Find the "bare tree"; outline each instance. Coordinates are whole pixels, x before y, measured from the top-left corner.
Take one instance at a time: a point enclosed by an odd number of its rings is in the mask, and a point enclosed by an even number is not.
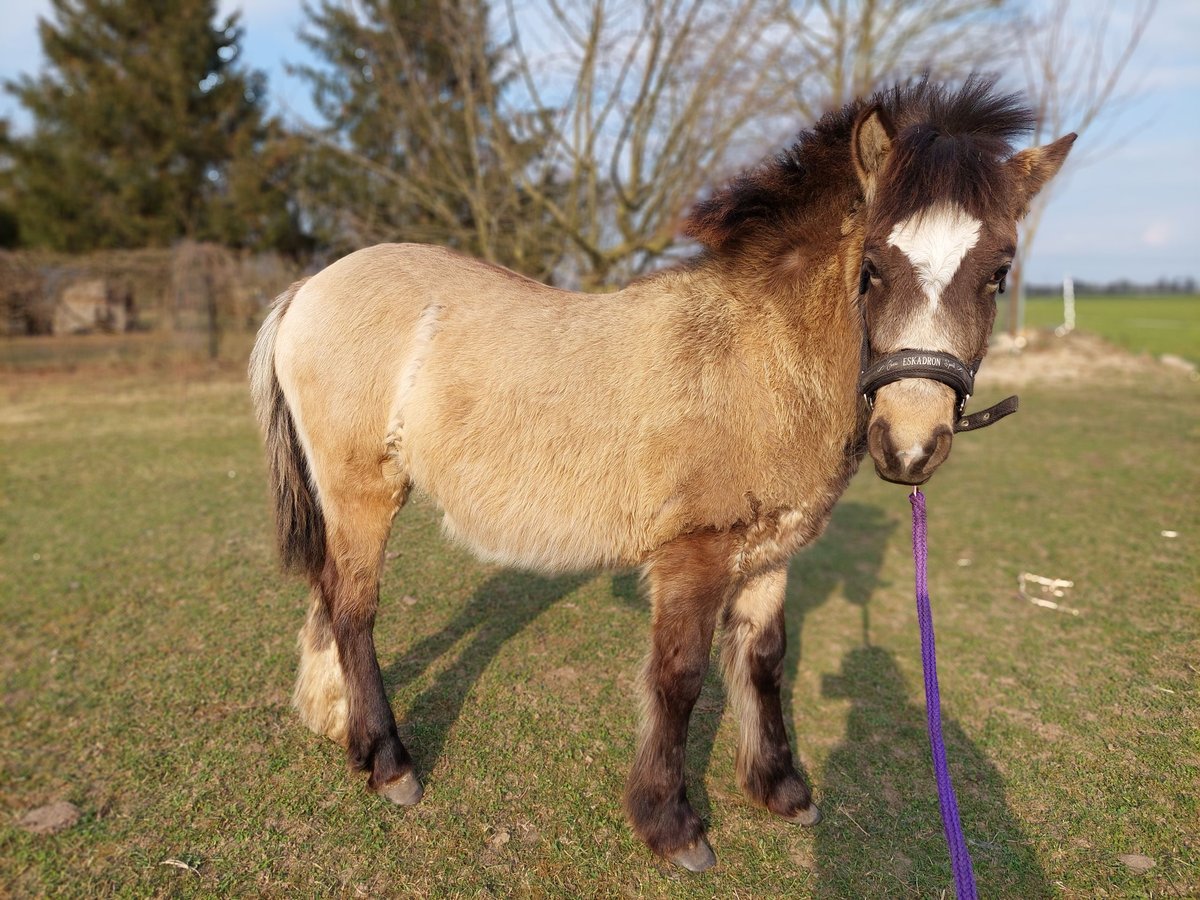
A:
[[[519,88],[513,95],[538,121],[546,123],[547,150],[540,168],[518,175],[574,249],[572,279],[592,289],[647,270],[675,245],[684,211],[701,190],[731,175],[733,167],[757,157],[793,127],[780,125],[779,112],[789,90],[780,72],[786,44],[779,30],[785,8],[775,0],[593,0],[571,3],[548,0],[519,12],[513,0],[506,0],[507,38],[514,50]],[[538,185],[554,185],[553,195]]]
[[[327,148],[351,164],[370,187],[339,215],[354,240],[403,238],[448,243],[530,274],[596,290],[646,271],[679,248],[679,227],[687,208],[703,192],[780,144],[827,109],[922,70],[945,78],[972,70],[993,46],[984,29],[1015,21],[1012,0],[724,0],[496,0],[490,12],[481,0],[323,0],[308,13],[327,32],[353,32],[353,43],[335,42],[344,64],[340,81],[315,82],[337,127],[321,135]],[[372,117],[384,122],[382,130],[366,126]],[[425,23],[411,11],[426,9]]]
[[[927,72],[936,79],[952,79],[996,64],[1002,52],[994,36],[1017,24],[1016,5],[1008,0],[821,0],[790,0],[786,15],[792,41],[789,56],[809,73],[805,79],[794,82],[794,99],[802,114],[810,118],[876,90],[887,83],[912,77],[914,73]]]
[[[1136,86],[1126,85],[1130,64],[1157,7],[1157,0],[1136,0],[1132,8],[1115,2],[1074,4],[1072,0],[1050,0],[1042,12],[1034,15],[1021,32],[1026,36],[1019,49],[1023,86],[1037,115],[1033,142],[1039,145],[1072,131],[1092,138],[1070,157],[1067,166],[1078,166],[1111,151],[1120,138],[1103,132],[1114,116],[1136,96]],[[1023,261],[1028,258],[1055,186],[1063,183],[1061,177],[1035,198],[1023,223],[1021,248],[1010,278],[1011,290],[1009,317],[1009,329],[1015,336],[1023,325]]]
[[[309,9],[308,41],[333,70],[304,69],[328,125],[310,130],[313,137],[355,173],[336,193],[349,201],[334,214],[347,243],[402,237],[450,244],[537,277],[556,278],[594,289],[645,271],[674,246],[684,209],[703,188],[731,175],[732,160],[745,163],[787,134],[778,117],[789,91],[780,69],[783,52],[781,0],[545,0],[521,5],[507,0],[490,12],[482,0],[323,0]],[[332,184],[325,169],[318,177],[317,191]]]

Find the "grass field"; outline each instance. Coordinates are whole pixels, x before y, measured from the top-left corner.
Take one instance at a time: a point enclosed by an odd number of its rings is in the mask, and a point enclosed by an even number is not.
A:
[[[1200,364],[1200,297],[1183,295],[1159,296],[1101,296],[1079,297],[1076,301],[1076,325],[1079,330],[1094,333],[1134,353],[1174,354]],[[1054,328],[1063,323],[1063,306],[1061,298],[1034,297],[1027,300],[1025,321],[1027,328]],[[1002,309],[1000,325],[1007,320]]]
[[[618,801],[633,742],[636,674],[647,643],[648,615],[631,574],[542,577],[481,565],[439,537],[434,512],[416,502],[396,520],[376,637],[390,695],[428,792],[419,807],[400,811],[369,795],[336,746],[304,731],[288,707],[305,588],[275,570],[260,448],[240,376],[222,372],[194,378],[80,374],[4,376],[0,397],[0,807],[0,895],[136,896],[937,897],[951,888],[924,727],[905,490],[862,472],[838,507],[828,533],[791,566],[785,710],[826,820],[813,831],[786,825],[742,801],[733,778],[735,726],[724,714],[720,680],[712,674],[692,722],[690,794],[709,827],[719,866],[705,876],[687,876],[654,860],[627,830]],[[1195,896],[1200,882],[1200,719],[1197,715],[1200,617],[1200,394],[1186,377],[1168,371],[1103,384],[1024,389],[1020,416],[956,442],[952,459],[929,487],[931,575],[948,749],[982,897]],[[1071,579],[1073,616],[1032,605],[1016,592],[1023,571]],[[58,799],[81,808],[79,823],[57,835],[32,835],[16,825],[22,813]],[[1142,874],[1119,859],[1141,853],[1155,864]]]

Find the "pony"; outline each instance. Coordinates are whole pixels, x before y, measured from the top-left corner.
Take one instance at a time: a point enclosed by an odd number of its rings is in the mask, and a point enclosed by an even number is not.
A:
[[[263,323],[248,365],[254,405],[264,433],[282,563],[306,576],[311,586],[293,703],[307,727],[340,743],[371,789],[398,805],[416,804],[424,792],[386,696],[373,639],[385,545],[393,518],[416,486],[440,508],[445,532],[487,560],[546,573],[638,567],[653,611],[640,728],[623,801],[632,828],[654,853],[695,872],[713,866],[716,858],[685,792],[684,745],[718,625],[727,695],[740,724],[735,771],[747,798],[787,821],[812,826],[821,815],[793,761],[781,708],[785,579],[790,557],[820,535],[860,461],[869,453],[880,477],[906,484],[924,483],[948,456],[964,392],[920,372],[864,392],[859,376],[871,363],[902,350],[981,361],[1016,245],[1016,225],[1033,197],[1060,168],[1076,135],[1014,153],[1012,143],[1034,120],[1020,99],[973,75],[956,89],[919,79],[827,114],[785,151],[739,176],[692,209],[684,233],[702,247],[696,258],[603,295],[570,293],[443,248],[389,243],[357,251],[283,292]]]

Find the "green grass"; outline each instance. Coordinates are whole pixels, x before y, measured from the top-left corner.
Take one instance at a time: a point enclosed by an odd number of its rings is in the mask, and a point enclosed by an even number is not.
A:
[[[376,637],[390,694],[428,792],[419,807],[400,811],[369,795],[335,746],[304,731],[287,705],[305,589],[276,573],[259,445],[241,380],[221,373],[191,379],[108,376],[5,376],[0,405],[0,895],[238,895],[823,897],[937,896],[951,888],[924,728],[905,491],[861,472],[837,510],[827,534],[793,563],[789,588],[785,710],[826,820],[811,832],[774,820],[741,799],[733,775],[735,733],[714,674],[693,717],[689,789],[719,856],[718,869],[696,878],[661,865],[629,834],[618,803],[635,729],[635,678],[647,643],[648,613],[629,574],[543,578],[482,565],[440,538],[433,510],[415,503],[397,518]],[[983,897],[1187,896],[1200,882],[1200,750],[1197,691],[1200,559],[1200,402],[1195,384],[1166,372],[1153,378],[1023,391],[1021,415],[957,442],[951,460],[929,487],[931,578],[949,756]],[[1015,591],[1020,571],[1073,579],[1074,617],[1028,604]],[[22,812],[60,798],[80,806],[82,821],[58,835],[36,837],[14,826]],[[1156,866],[1140,876],[1118,862],[1126,852],[1150,855]]]
[[[1078,297],[1076,301],[1076,328],[1093,333],[1135,353],[1148,353],[1153,355],[1174,354],[1200,364],[1200,297],[1183,295],[1162,296],[1106,296]],[[1028,328],[1054,328],[1063,323],[1063,307],[1061,298],[1034,297],[1027,300],[1025,321]],[[1002,310],[1001,321],[1006,321]]]

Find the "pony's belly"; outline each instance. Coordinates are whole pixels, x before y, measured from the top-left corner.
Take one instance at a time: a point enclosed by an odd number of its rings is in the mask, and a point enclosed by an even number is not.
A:
[[[558,528],[544,518],[532,515],[510,530],[502,530],[475,522],[464,525],[464,520],[443,509],[443,529],[447,536],[463,544],[484,561],[551,574],[560,572],[613,567],[631,563],[609,541],[589,540],[590,531],[582,528]]]
[[[403,466],[415,487],[431,499],[442,513],[445,533],[488,561],[544,572],[555,572],[631,565],[639,561],[645,541],[636,509],[642,497],[633,473],[597,464],[597,454],[585,455],[563,446],[560,453],[537,452],[528,434],[493,433],[489,439],[469,429],[446,426],[426,431],[417,415],[401,439]]]
[[[636,527],[637,515],[617,503],[618,490],[600,480],[563,482],[534,478],[535,468],[514,472],[492,471],[480,479],[481,470],[441,472],[438,477],[416,478],[416,483],[439,506],[446,535],[460,542],[484,560],[547,573],[630,566],[641,561],[647,540],[643,529]]]
[[[418,381],[407,405],[397,417],[395,448],[413,485],[432,499],[443,513],[445,534],[459,541],[485,560],[546,572],[632,565],[640,561],[649,540],[654,497],[662,493],[661,479],[638,464],[635,443],[626,419],[596,403],[580,402],[570,416],[555,408],[539,408],[516,391],[463,390],[460,380],[456,390]]]

